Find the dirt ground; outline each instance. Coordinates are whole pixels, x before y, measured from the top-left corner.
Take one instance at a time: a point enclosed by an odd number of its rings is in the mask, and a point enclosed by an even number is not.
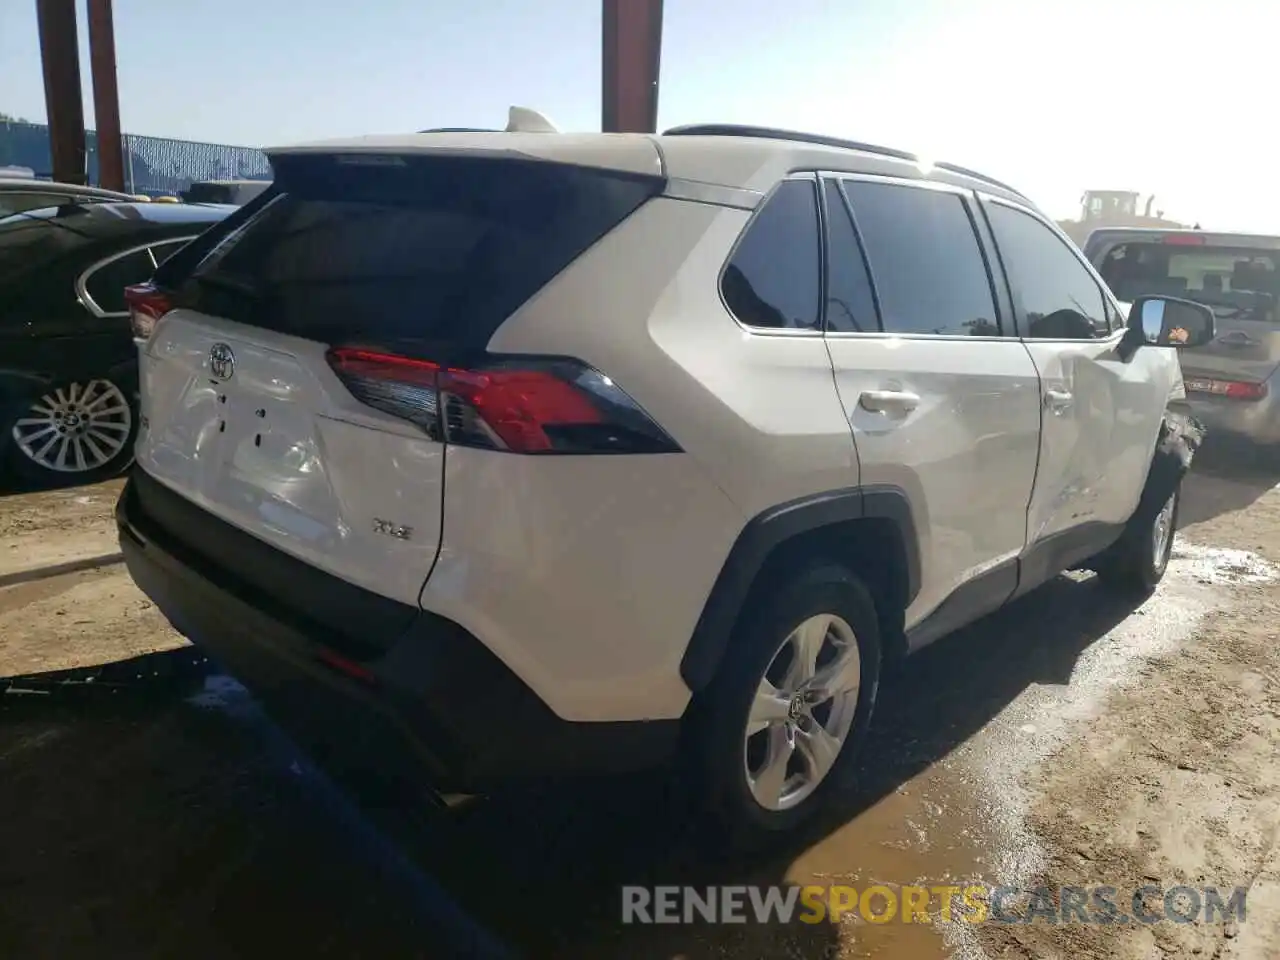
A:
[[[21,572],[90,557],[103,557],[118,552],[117,536],[111,511],[121,486],[119,480],[87,488],[72,488],[44,493],[10,496],[0,499],[0,584],[7,584]]]
[[[116,481],[95,486],[0,498],[0,573],[10,580],[77,561],[109,561],[103,566],[62,576],[26,579],[0,589],[0,676],[43,672],[116,661],[184,644],[150,602],[138,592],[117,562],[118,547],[112,509],[122,484]]]
[[[0,593],[0,658],[5,674],[37,673],[119,660],[159,650],[170,649],[183,644],[151,602],[140,594],[117,565],[60,577],[14,585]]]
[[[1250,956],[1259,958],[1280,956],[1280,937],[1274,881],[1256,885],[1274,869],[1280,829],[1280,583],[1234,586],[1230,604],[1205,619],[1187,644],[1142,666],[1140,682],[1119,694],[1062,749],[1034,772],[1027,787],[1036,797],[1030,820],[1049,860],[1033,882],[1054,886],[1069,885],[1249,886],[1254,925],[1164,923],[1151,926],[983,926],[978,940],[992,956],[1019,958],[1129,958]],[[1254,484],[1203,471],[1197,478],[1179,536],[1187,540],[1251,552],[1280,564],[1280,491],[1268,491],[1243,509],[1228,509],[1273,479],[1267,464],[1255,464]]]
[[[1226,450],[1202,459],[1186,488],[1178,558],[1158,593],[1140,607],[1106,594],[1088,577],[1063,577],[1024,600],[923,652],[884,685],[855,796],[785,851],[747,863],[708,860],[695,840],[681,800],[659,776],[531,789],[482,799],[458,815],[427,818],[393,839],[377,832],[293,750],[235,686],[190,664],[194,657],[117,565],[0,586],[0,678],[116,661],[115,673],[65,694],[0,697],[0,956],[258,957],[265,956],[397,957],[479,955],[482,928],[519,955],[597,958],[1018,958],[1271,958],[1279,953],[1276,840],[1280,827],[1280,650],[1280,586],[1266,563],[1280,564],[1280,465]],[[618,919],[621,884],[947,883],[967,880],[1016,885],[1252,885],[1246,924],[1129,926],[777,925],[620,927]],[[109,552],[115,485],[51,494],[0,497],[0,556],[49,566],[87,552]],[[113,688],[107,680],[170,670],[165,682]]]

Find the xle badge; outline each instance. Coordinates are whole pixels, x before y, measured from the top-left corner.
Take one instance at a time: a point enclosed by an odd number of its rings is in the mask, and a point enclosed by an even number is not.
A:
[[[374,518],[373,523],[373,529],[375,533],[381,534],[403,540],[410,540],[412,533],[412,527],[396,524],[389,521],[378,518]]]

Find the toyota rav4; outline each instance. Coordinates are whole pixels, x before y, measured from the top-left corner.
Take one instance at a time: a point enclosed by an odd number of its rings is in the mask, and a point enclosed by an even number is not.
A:
[[[284,727],[338,775],[395,785],[403,802],[485,789],[500,781],[629,770],[683,758],[713,819],[741,840],[792,829],[850,780],[857,741],[866,734],[885,666],[1073,568],[1094,568],[1103,582],[1149,592],[1165,572],[1177,520],[1179,485],[1198,441],[1172,348],[1206,343],[1214,327],[1209,308],[1172,298],[1139,297],[1127,316],[1074,245],[1021,194],[981,174],[869,145],[762,128],[699,126],[646,135],[463,131],[349,140],[272,150],[273,185],[163,265],[151,284],[128,290],[141,355],[142,405],[136,467],[117,507],[122,547],[133,577],[175,626],[246,684]]]

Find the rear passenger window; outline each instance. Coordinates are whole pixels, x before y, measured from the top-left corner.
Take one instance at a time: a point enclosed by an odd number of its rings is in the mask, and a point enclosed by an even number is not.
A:
[[[1084,339],[1107,338],[1111,325],[1101,289],[1090,273],[1059,237],[1045,225],[1029,214],[998,203],[990,203],[986,206],[994,235],[1022,318],[1024,336],[1041,339]]]
[[[815,184],[808,180],[791,180],[782,183],[752,220],[733,255],[722,280],[722,293],[729,308],[742,323],[755,327],[817,330],[819,326],[820,286],[820,240]]]
[[[832,332],[872,332],[880,330],[874,300],[864,259],[846,206],[838,185],[833,181],[827,181],[824,185],[826,208],[828,281],[826,311],[826,329]]]
[[[844,183],[865,248],[880,305],[882,326],[887,333],[986,336],[1000,335],[987,269],[966,204],[959,194],[910,186],[849,180]]]

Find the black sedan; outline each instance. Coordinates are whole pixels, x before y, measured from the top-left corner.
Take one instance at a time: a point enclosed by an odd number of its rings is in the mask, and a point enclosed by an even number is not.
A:
[[[147,281],[159,263],[236,208],[228,205],[90,202],[31,210],[0,218],[0,462],[21,480],[40,485],[94,481],[117,473],[131,462],[137,425],[137,354],[123,293],[126,286]]]

